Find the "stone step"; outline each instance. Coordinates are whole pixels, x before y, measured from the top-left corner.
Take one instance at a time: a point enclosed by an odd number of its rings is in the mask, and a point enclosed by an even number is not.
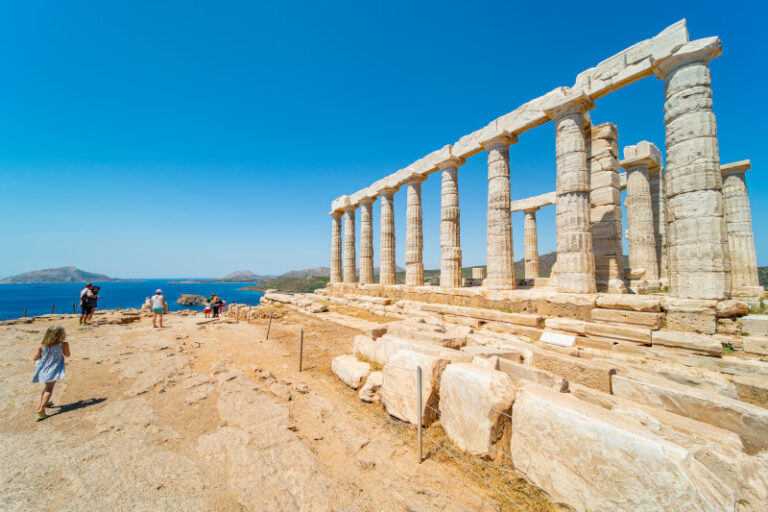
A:
[[[768,336],[750,336],[742,338],[743,348],[744,352],[760,356],[768,356]]]
[[[768,336],[768,315],[761,315],[751,314],[742,318],[742,332],[752,336],[759,336],[763,337]]]

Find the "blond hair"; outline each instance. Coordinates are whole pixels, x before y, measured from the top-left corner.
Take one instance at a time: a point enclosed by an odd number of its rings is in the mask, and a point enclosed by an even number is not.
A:
[[[66,332],[63,326],[50,326],[45,332],[41,344],[46,347],[52,347],[61,344],[66,338]]]

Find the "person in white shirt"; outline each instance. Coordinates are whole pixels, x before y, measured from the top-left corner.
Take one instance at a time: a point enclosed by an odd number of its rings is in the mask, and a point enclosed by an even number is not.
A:
[[[157,322],[159,318],[159,327],[163,329],[163,314],[168,311],[168,307],[163,295],[162,289],[157,289],[154,296],[150,299],[152,308],[153,316],[153,327],[156,328],[158,327]]]
[[[79,305],[81,309],[81,314],[79,320],[79,326],[87,325],[86,320],[88,316],[92,313],[93,303],[94,303],[93,299],[94,295],[92,291],[92,283],[87,283],[85,288],[80,292],[80,301]]]

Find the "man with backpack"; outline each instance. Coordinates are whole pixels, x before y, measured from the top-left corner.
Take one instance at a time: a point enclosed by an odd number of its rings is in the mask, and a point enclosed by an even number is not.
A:
[[[80,292],[80,303],[81,313],[79,321],[80,326],[86,325],[90,325],[85,321],[92,312],[95,301],[91,283],[87,283],[85,288]]]

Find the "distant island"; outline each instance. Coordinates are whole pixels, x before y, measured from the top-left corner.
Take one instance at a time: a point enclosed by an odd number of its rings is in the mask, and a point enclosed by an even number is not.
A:
[[[194,279],[178,281],[173,281],[170,283],[177,284],[202,283],[260,283],[266,280],[275,278],[277,276],[269,275],[257,275],[247,270],[239,270],[226,275],[220,278],[204,279]]]
[[[64,283],[108,282],[121,282],[130,280],[115,278],[102,274],[84,271],[73,266],[65,266],[56,268],[33,271],[19,274],[0,280],[0,284],[41,284]]]

